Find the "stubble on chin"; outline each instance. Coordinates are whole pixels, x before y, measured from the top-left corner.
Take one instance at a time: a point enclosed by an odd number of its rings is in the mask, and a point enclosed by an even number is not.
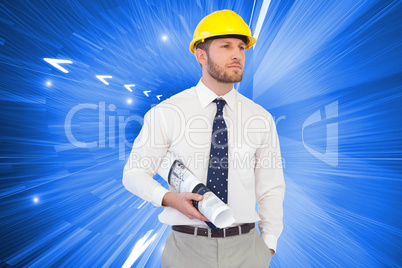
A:
[[[210,58],[209,57],[208,62],[209,63],[207,67],[208,72],[212,78],[213,77],[216,80],[221,83],[236,83],[241,81],[243,76],[243,70],[241,69],[237,71],[234,72],[234,74],[230,75],[227,70],[223,69]]]

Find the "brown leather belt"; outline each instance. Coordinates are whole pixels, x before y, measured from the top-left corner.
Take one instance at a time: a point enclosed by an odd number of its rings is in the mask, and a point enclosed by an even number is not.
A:
[[[210,238],[214,238],[218,237],[222,238],[232,236],[244,234],[248,233],[251,230],[255,227],[255,223],[246,223],[248,224],[239,225],[239,226],[222,229],[219,229],[219,230],[215,232],[211,232],[211,229],[207,228],[203,228],[195,227],[184,225],[176,225],[172,226],[172,230],[179,232],[193,235],[206,236]]]

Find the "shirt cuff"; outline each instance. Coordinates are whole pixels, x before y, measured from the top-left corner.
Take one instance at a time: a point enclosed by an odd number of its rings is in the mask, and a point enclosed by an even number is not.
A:
[[[269,234],[265,234],[264,236],[263,234],[263,239],[266,244],[268,247],[270,249],[274,250],[276,253],[277,241],[277,237],[275,235]]]
[[[152,199],[151,203],[156,206],[159,207],[162,205],[162,201],[164,196],[169,190],[160,185],[158,185],[158,187],[154,189],[153,193],[152,194]]]

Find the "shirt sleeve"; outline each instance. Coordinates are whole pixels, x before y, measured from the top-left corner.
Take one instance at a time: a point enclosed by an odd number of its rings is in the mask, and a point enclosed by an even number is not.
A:
[[[157,106],[149,111],[144,117],[144,123],[140,132],[135,140],[128,160],[124,168],[123,175],[123,186],[129,191],[144,200],[149,202],[158,207],[162,205],[162,200],[168,189],[165,188],[156,181],[153,178],[162,162],[163,158],[166,154],[169,147],[169,140],[166,134],[166,121],[163,117],[163,114]]]
[[[269,115],[267,130],[264,136],[262,146],[256,150],[255,180],[256,182],[256,198],[258,205],[258,212],[261,219],[259,226],[262,238],[269,248],[276,251],[277,241],[283,229],[283,202],[285,189],[285,185],[282,167],[282,163],[278,135],[274,121],[271,115]]]

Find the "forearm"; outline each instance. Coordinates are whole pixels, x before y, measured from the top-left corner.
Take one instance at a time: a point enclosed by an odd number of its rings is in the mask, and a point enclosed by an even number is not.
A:
[[[177,194],[178,193],[168,192],[163,196],[162,202],[162,206],[165,207],[173,207],[174,205],[174,201],[175,197]]]
[[[126,189],[137,196],[146,201],[150,202],[154,205],[158,207],[162,205],[162,201],[163,197],[168,191],[167,189],[162,186],[154,180],[152,174],[151,174],[144,170],[138,169],[131,169],[125,166],[123,177],[123,184]]]
[[[277,241],[283,229],[283,203],[285,190],[285,186],[282,169],[262,169],[256,172],[256,195],[258,206],[258,213],[261,219],[259,223],[259,228],[261,232],[261,235],[264,241],[270,249],[276,250]]]
[[[260,169],[256,172],[257,180],[257,189],[256,191],[258,207],[258,212],[261,219],[259,226],[263,240],[270,249],[276,250],[277,241],[283,229],[283,204],[285,189],[285,185],[283,173],[281,166],[276,168],[266,169]]]
[[[260,200],[258,207],[259,217],[260,215],[261,220],[259,223],[259,227],[262,237],[264,241],[270,249],[276,251],[277,241],[283,229],[283,193],[279,191],[271,195],[267,196],[262,200]]]

